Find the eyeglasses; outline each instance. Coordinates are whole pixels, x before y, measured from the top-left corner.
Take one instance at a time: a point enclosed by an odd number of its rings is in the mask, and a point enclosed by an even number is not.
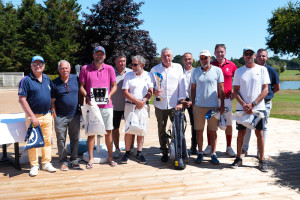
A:
[[[200,57],[200,60],[207,60],[209,58],[207,57]]]
[[[31,64],[35,67],[39,67],[37,66],[42,67],[44,66],[44,63],[33,63]]]
[[[67,94],[68,93],[70,92],[69,87],[67,83],[64,83],[64,86]]]
[[[135,66],[135,67],[139,65],[140,64],[135,63],[133,64],[132,62],[131,66]]]
[[[244,53],[244,56],[253,56],[254,54],[254,52],[250,52],[248,53]]]

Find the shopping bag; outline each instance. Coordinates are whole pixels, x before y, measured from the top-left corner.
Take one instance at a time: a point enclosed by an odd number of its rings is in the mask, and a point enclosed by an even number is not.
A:
[[[92,106],[85,104],[85,105],[81,107],[83,120],[84,120],[85,133],[87,136],[92,135],[96,135],[107,134],[102,116],[101,115],[99,107],[96,104],[92,104]]]
[[[246,127],[251,129],[255,130],[255,127],[260,120],[265,117],[264,114],[258,111],[253,111],[253,113],[251,114],[247,114],[243,111],[238,111],[234,113],[233,112],[232,118],[234,121],[235,119],[238,124],[241,124]]]
[[[222,130],[226,130],[226,120],[223,114],[221,115],[220,115],[218,127]]]
[[[147,127],[148,117],[147,106],[142,107],[144,108],[139,109],[135,109],[135,106],[133,106],[133,109],[129,114],[126,120],[124,128],[124,132],[130,134],[141,136],[146,136],[147,132]]]
[[[32,148],[44,147],[44,145],[45,145],[42,131],[40,125],[39,125],[36,127],[34,127],[31,123],[27,131],[25,138],[25,143],[27,140],[27,143],[25,147],[25,150]]]

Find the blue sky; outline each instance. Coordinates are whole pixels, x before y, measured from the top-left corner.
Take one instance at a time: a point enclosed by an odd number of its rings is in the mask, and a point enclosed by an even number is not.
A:
[[[249,1],[239,0],[213,0],[209,1],[199,0],[144,0],[145,4],[141,8],[142,13],[138,18],[144,20],[144,24],[139,28],[149,31],[150,36],[157,46],[158,54],[164,46],[171,48],[174,56],[179,54],[181,55],[187,52],[191,52],[197,61],[201,50],[206,49],[213,53],[215,44],[220,43],[226,44],[227,48],[227,58],[240,58],[244,47],[250,46],[255,49],[262,48],[266,48],[266,37],[268,36],[267,27],[267,20],[272,17],[272,12],[279,7],[286,6],[289,0],[253,0]],[[78,0],[78,3],[82,5],[82,12],[90,13],[87,7],[91,7],[92,4],[99,2],[99,0]],[[21,0],[13,0],[13,5],[20,5]],[[269,56],[273,56],[273,52],[269,51]],[[42,3],[42,0],[37,0],[38,3]],[[10,0],[4,0],[5,3]],[[286,55],[281,58],[287,58]]]

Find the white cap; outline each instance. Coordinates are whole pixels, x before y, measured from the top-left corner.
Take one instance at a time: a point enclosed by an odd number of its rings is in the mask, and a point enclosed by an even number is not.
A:
[[[211,57],[211,55],[209,51],[207,50],[203,50],[200,52],[200,56],[205,55],[203,56]]]

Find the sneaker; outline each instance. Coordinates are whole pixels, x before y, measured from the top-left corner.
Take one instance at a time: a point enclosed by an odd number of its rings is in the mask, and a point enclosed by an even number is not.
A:
[[[241,166],[242,164],[242,159],[240,158],[236,158],[232,164],[231,163],[231,168],[234,168],[235,169]]]
[[[248,154],[247,150],[243,149],[242,148],[241,157],[246,157]]]
[[[134,149],[132,149],[134,148],[130,149],[130,154],[131,156],[135,156],[136,155]]]
[[[209,144],[203,152],[204,155],[208,155],[211,154],[211,147]]]
[[[29,173],[29,175],[33,177],[38,175],[39,166],[35,166],[31,167],[31,169]]]
[[[142,164],[146,164],[147,162],[143,155],[141,154],[139,155],[137,155],[136,158],[137,162]]]
[[[72,168],[77,169],[81,168],[80,167],[79,162],[78,164],[78,160],[75,160],[71,161],[71,164]]]
[[[54,168],[50,162],[48,163],[47,163],[44,165],[43,165],[42,169],[45,171],[47,171],[51,173],[56,172],[56,168]]]
[[[60,170],[63,171],[68,171],[69,170],[68,165],[68,163],[67,162],[63,162],[60,166]]]
[[[197,155],[197,151],[196,147],[191,147],[190,150],[190,154],[193,155]]]
[[[163,154],[163,156],[161,158],[161,162],[168,162],[169,159],[168,154]]]
[[[113,151],[113,157],[114,159],[118,159],[120,156],[120,149],[116,149],[114,153]]]
[[[231,146],[228,146],[226,150],[227,155],[230,157],[235,157],[236,155],[234,151]]]
[[[129,156],[126,152],[120,162],[123,164],[127,164],[128,158],[129,160],[130,154]]]
[[[195,163],[200,164],[203,160],[203,153],[199,153],[196,160],[195,159]]]
[[[260,160],[259,162],[259,166],[258,166],[260,170],[260,171],[264,172],[268,172],[269,170],[267,164],[265,160]]]
[[[212,164],[217,165],[220,163],[218,159],[216,154],[215,153],[211,155],[211,160]]]

